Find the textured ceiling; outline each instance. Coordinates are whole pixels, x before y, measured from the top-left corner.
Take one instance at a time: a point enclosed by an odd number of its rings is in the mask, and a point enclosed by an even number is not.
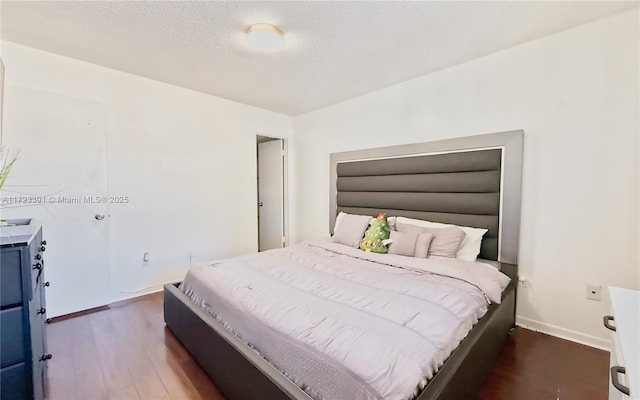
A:
[[[295,115],[323,107],[546,35],[635,7],[638,2],[432,2],[108,2],[104,1],[54,2],[22,2],[2,1],[2,38],[22,44],[290,115]],[[248,26],[258,22],[274,23],[286,33],[285,51],[277,53],[258,53],[247,47],[243,32]]]

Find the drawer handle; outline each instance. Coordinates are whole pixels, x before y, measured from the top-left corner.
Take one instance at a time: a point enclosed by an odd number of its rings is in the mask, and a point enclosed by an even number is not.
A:
[[[48,281],[44,283],[43,286],[45,287],[49,287],[50,286],[50,282]]]
[[[37,271],[41,270],[42,266],[41,263],[37,262],[34,264],[33,265],[33,270],[39,270]]]
[[[43,240],[41,243],[41,245],[46,246],[47,244],[46,240]]]
[[[37,314],[44,314],[46,313],[46,309],[43,307],[37,310]]]
[[[53,358],[52,354],[51,354],[46,353],[48,354],[44,354],[40,357],[39,361],[47,361]]]
[[[615,367],[611,367],[610,374],[611,372],[611,380],[614,387],[627,396],[631,394],[629,388],[621,384],[618,379],[618,374],[625,374],[627,370],[623,367],[617,366],[613,366]]]
[[[37,260],[41,260],[42,258],[43,257],[39,254],[37,254],[33,257]]]
[[[610,330],[615,332],[616,331],[616,327],[612,325],[609,324],[610,321],[614,321],[614,317],[609,315],[603,317],[603,323],[606,328]]]
[[[51,318],[47,318],[45,321],[45,324],[49,324],[53,321],[52,320]]]
[[[39,251],[44,252],[46,250],[45,246],[41,246],[39,249]]]

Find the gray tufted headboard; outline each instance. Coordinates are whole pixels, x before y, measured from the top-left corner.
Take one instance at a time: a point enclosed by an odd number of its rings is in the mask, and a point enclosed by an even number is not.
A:
[[[435,142],[331,154],[331,228],[338,211],[375,216],[380,212],[385,212],[390,216],[401,216],[466,226],[485,228],[489,230],[484,237],[479,258],[516,263],[519,227],[522,153],[522,131],[514,131]]]

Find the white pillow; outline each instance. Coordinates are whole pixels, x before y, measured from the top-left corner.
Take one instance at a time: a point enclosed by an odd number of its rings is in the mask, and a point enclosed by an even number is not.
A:
[[[456,258],[466,261],[475,261],[480,253],[482,238],[488,231],[488,229],[457,226],[464,231],[466,235],[460,246],[459,250],[456,254]],[[397,217],[396,219],[398,223],[411,224],[416,226],[436,228],[448,227],[457,225],[432,222],[422,220],[403,217]]]
[[[347,213],[341,212],[340,211],[336,218],[334,226],[334,233],[337,228],[338,228],[339,224],[342,219]],[[387,220],[389,224],[391,230],[395,230],[396,222],[397,217],[387,217]],[[376,219],[377,218],[373,217],[370,220],[369,225],[371,225]],[[353,214],[351,215],[355,215],[357,214]]]
[[[334,225],[333,233],[334,232],[335,232],[337,228],[338,228],[340,224],[342,219],[346,213],[340,211],[336,218]]]
[[[362,215],[348,214],[340,212],[336,219],[336,223],[334,227],[334,233],[331,239],[334,243],[338,243],[353,247],[358,247],[360,241],[363,237],[365,232],[369,225],[371,217]]]

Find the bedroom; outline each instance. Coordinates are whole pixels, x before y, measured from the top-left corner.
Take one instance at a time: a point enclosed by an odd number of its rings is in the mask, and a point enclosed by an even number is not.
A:
[[[207,367],[174,326],[165,327],[164,285],[183,281],[190,267],[258,252],[259,245],[256,136],[281,139],[287,153],[282,170],[282,235],[286,253],[303,242],[329,237],[340,208],[371,208],[370,218],[387,209],[389,215],[491,229],[481,242],[494,244],[493,259],[518,266],[510,287],[517,292],[514,330],[491,352],[498,362],[482,363],[488,378],[475,389],[481,398],[608,398],[612,377],[624,385],[633,383],[634,374],[611,373],[612,332],[603,327],[603,317],[612,314],[609,286],[640,290],[639,184],[639,17],[636,2],[0,2],[3,64],[2,129],[3,157],[21,151],[2,188],[2,220],[31,219],[42,228],[44,276],[39,308],[29,296],[4,304],[9,291],[3,284],[3,315],[19,315],[17,322],[2,323],[2,382],[9,368],[24,368],[18,385],[26,396],[56,398],[223,398],[240,398],[232,391],[285,377],[278,369],[264,382],[266,364],[252,380],[242,366],[249,354]],[[368,193],[410,192],[417,195],[356,198],[344,189],[338,166],[369,159],[385,159],[382,176],[396,157],[403,168],[413,159],[497,148],[501,150],[494,200],[481,212],[455,194],[473,192],[466,186],[455,190],[447,179],[444,200],[430,196],[435,190],[394,178]],[[28,339],[12,345],[4,329],[31,330],[29,309],[38,310],[50,360],[29,360],[34,348]],[[403,215],[403,211],[493,216],[497,228],[422,216]],[[251,47],[247,30],[256,23],[274,24],[265,28],[281,49],[269,52]],[[240,371],[228,379],[208,370],[235,359]],[[5,249],[12,249],[3,237],[2,284],[10,275]],[[39,364],[48,379],[23,378]],[[361,185],[371,176],[367,173],[350,184]],[[2,226],[2,236],[11,236],[13,227]],[[435,172],[408,170],[404,176]]]

